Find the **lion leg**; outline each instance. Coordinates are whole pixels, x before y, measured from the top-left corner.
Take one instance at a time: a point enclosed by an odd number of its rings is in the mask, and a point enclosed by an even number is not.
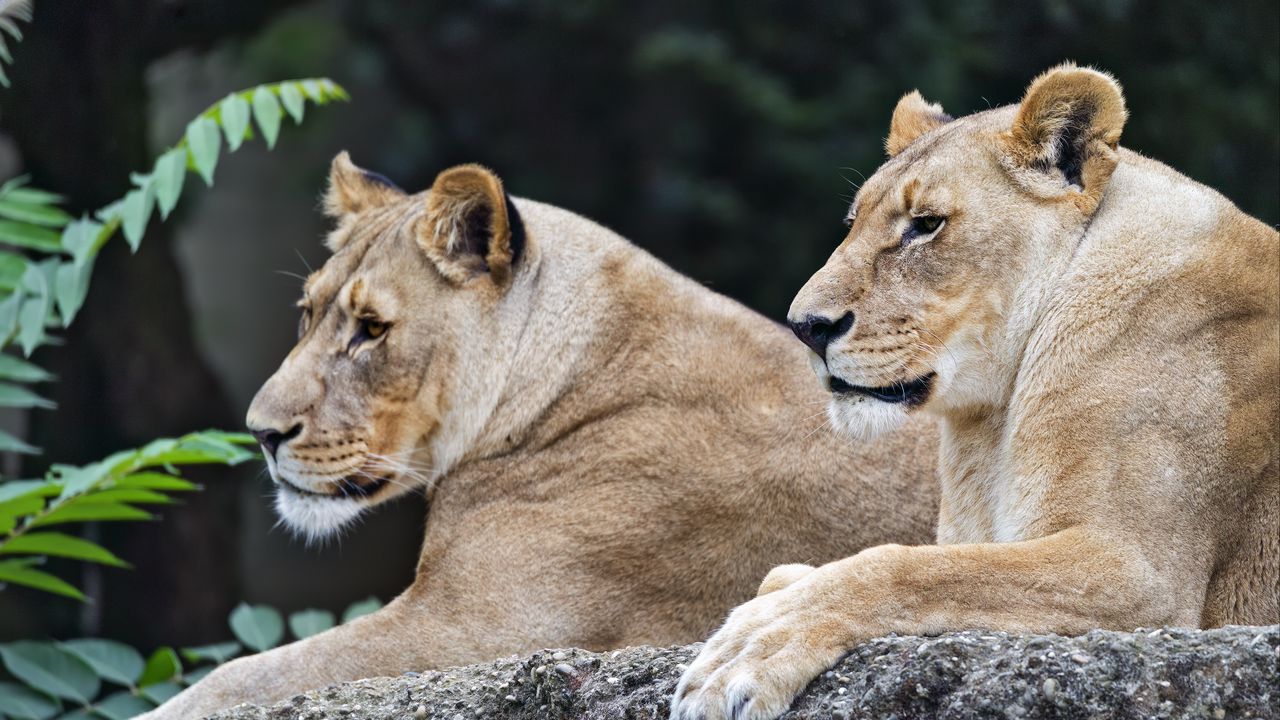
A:
[[[369,677],[401,674],[407,671],[427,669],[437,653],[433,646],[439,636],[431,621],[432,614],[405,594],[376,612],[305,639],[264,652],[236,659],[220,666],[197,683],[142,717],[146,720],[184,720],[201,717],[241,703],[268,704],[329,684]]]
[[[1014,632],[1080,633],[1093,628],[1129,629],[1141,625],[1197,624],[1203,586],[1190,577],[1173,580],[1158,573],[1146,553],[1115,538],[1095,535],[1083,527],[1023,542],[918,547],[880,546],[813,570],[785,588],[760,596],[736,609],[710,639],[682,677],[673,699],[672,719],[759,720],[778,717],[809,682],[859,643],[888,633],[929,634],[972,628],[994,628]]]

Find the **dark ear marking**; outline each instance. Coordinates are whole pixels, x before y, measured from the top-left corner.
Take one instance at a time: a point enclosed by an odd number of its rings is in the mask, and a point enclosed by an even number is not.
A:
[[[1003,136],[1002,163],[1028,190],[1041,197],[1069,199],[1088,215],[1095,211],[1110,177],[1118,162],[1118,144],[1127,116],[1123,95],[1118,83],[1108,74],[1067,63],[1051,69],[1034,80],[1025,93],[1011,127]]]
[[[521,217],[510,197],[504,191],[510,234],[510,240],[511,262],[513,266],[518,264],[523,254],[526,242],[525,228]]]
[[[525,230],[518,213],[497,175],[482,166],[471,164],[451,168],[438,175],[426,198],[426,213],[418,228],[419,243],[443,274],[454,282],[464,283],[479,274],[487,274],[495,284],[505,287],[509,282],[526,242]]]

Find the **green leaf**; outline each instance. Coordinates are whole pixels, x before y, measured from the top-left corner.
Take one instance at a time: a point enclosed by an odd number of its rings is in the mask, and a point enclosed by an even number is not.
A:
[[[161,473],[136,473],[116,480],[116,487],[146,489],[164,491],[190,491],[197,490],[200,486],[185,479]]]
[[[17,641],[0,646],[0,656],[6,668],[13,676],[39,691],[86,705],[98,694],[100,687],[99,677],[85,661],[51,643],[30,641]]]
[[[0,353],[0,379],[31,383],[44,382],[54,379],[54,376],[38,366],[32,363],[11,354]]]
[[[20,408],[37,408],[50,409],[56,406],[53,402],[42,397],[22,386],[4,382],[0,382],[0,406]]]
[[[308,609],[291,614],[288,619],[288,625],[295,638],[302,639],[314,635],[332,628],[335,624],[335,615],[331,612],[322,610]]]
[[[198,172],[210,187],[213,183],[213,176],[217,162],[221,144],[221,136],[219,128],[215,121],[207,117],[197,117],[187,126],[186,137],[192,160]]]
[[[38,203],[23,202],[11,196],[0,199],[0,217],[41,226],[60,228],[71,220],[71,216],[61,209],[54,206]]]
[[[45,340],[44,321],[48,314],[48,303],[44,297],[29,297],[23,300],[19,313],[19,332],[18,339],[24,353],[27,357]]]
[[[305,106],[305,100],[298,83],[283,83],[280,87],[280,99],[286,110],[294,120],[295,124],[299,124],[303,121]]]
[[[256,651],[260,652],[277,646],[283,638],[284,624],[279,612],[269,606],[251,606],[242,603],[230,614],[229,621],[232,631],[243,644]]]
[[[128,564],[101,546],[81,538],[54,532],[21,534],[0,544],[0,554],[13,554],[46,555],[65,557],[119,567],[129,567]]]
[[[179,199],[184,184],[186,173],[186,161],[187,153],[185,149],[177,148],[165,153],[156,161],[153,176],[155,180],[155,194],[162,220],[166,220]]]
[[[76,639],[61,643],[62,648],[83,660],[102,678],[123,686],[132,686],[142,674],[145,664],[143,657],[132,647],[115,641],[96,639]]]
[[[0,291],[10,291],[18,287],[29,263],[26,257],[9,251],[0,251]]]
[[[22,302],[25,298],[20,282],[18,287],[6,298],[0,301],[0,342],[9,342],[18,328],[20,310]]]
[[[15,40],[20,41],[23,39],[23,35],[18,25],[13,20],[8,17],[0,16],[0,28],[9,33]]]
[[[247,136],[250,119],[250,107],[248,102],[238,93],[229,94],[219,105],[219,111],[221,122],[229,148],[233,152],[239,148]]]
[[[24,454],[40,454],[40,449],[29,444],[9,433],[0,429],[0,452],[14,452]]]
[[[8,220],[0,220],[0,242],[50,253],[61,251],[59,232],[47,228],[20,222]]]
[[[12,480],[0,482],[0,511],[3,511],[3,503],[18,499],[29,497],[44,498],[58,495],[60,489],[58,485],[45,480]]]
[[[63,195],[39,189],[26,187],[12,187],[6,192],[0,195],[1,197],[18,202],[28,204],[50,205],[60,203],[67,199]]]
[[[6,682],[0,682],[0,710],[5,716],[19,720],[47,720],[57,714],[60,708],[52,699],[23,686]]]
[[[82,497],[78,502],[91,503],[117,502],[139,504],[170,504],[174,501],[166,495],[147,489],[117,487],[104,490],[99,490]]]
[[[150,513],[130,506],[117,503],[77,503],[62,506],[33,522],[31,527],[41,527],[56,524],[72,522],[137,520],[147,520],[153,517]]]
[[[195,663],[206,661],[221,664],[239,655],[243,649],[240,643],[233,641],[184,649],[181,650],[182,656],[190,662]]]
[[[175,682],[161,682],[148,685],[140,689],[140,694],[158,705],[162,704],[180,692],[184,688]]]
[[[0,583],[8,582],[84,601],[86,597],[78,589],[57,577],[48,573],[31,568],[32,559],[26,558],[19,560],[0,561]]]
[[[94,712],[108,720],[127,720],[155,709],[155,704],[147,699],[135,695],[128,691],[120,691],[94,704]]]
[[[275,95],[266,86],[256,88],[252,98],[253,115],[262,132],[269,149],[273,148],[277,138],[280,126],[282,114],[280,107]]]
[[[93,268],[92,260],[84,264],[66,263],[58,265],[55,283],[55,296],[58,313],[61,318],[64,327],[69,326],[72,322],[86,299]]]
[[[9,533],[16,523],[16,518],[32,515],[44,509],[45,501],[42,496],[31,494],[26,496],[8,500],[0,504],[0,532]]]
[[[102,223],[97,222],[87,217],[82,218],[67,225],[63,232],[61,239],[62,247],[71,254],[77,265],[83,265],[96,254],[101,245],[100,241],[104,227]]]
[[[326,99],[317,81],[313,79],[307,79],[300,82],[302,90],[308,98],[317,103],[323,103]]]
[[[373,613],[382,607],[382,603],[377,599],[372,596],[362,601],[355,602],[346,609],[342,616],[342,623],[345,624],[359,617]]]
[[[59,497],[64,498],[79,494],[93,487],[108,477],[109,469],[102,461],[82,466],[74,466],[62,464],[54,464],[46,475],[46,479],[59,482],[63,486]]]
[[[182,674],[181,663],[173,648],[163,647],[154,652],[148,659],[143,672],[136,684],[140,687],[145,687],[159,683],[172,681]]]
[[[121,207],[121,213],[124,235],[131,249],[136,253],[141,241],[154,206],[154,195],[146,189],[135,189],[126,194]]]

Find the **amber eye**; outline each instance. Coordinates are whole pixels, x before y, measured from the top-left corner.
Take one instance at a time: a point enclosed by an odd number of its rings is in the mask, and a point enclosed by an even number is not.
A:
[[[364,318],[360,320],[362,334],[369,339],[376,339],[382,336],[386,331],[388,327],[387,323],[371,318]]]
[[[912,218],[911,229],[918,235],[925,235],[933,233],[940,228],[944,221],[943,217],[927,215]]]

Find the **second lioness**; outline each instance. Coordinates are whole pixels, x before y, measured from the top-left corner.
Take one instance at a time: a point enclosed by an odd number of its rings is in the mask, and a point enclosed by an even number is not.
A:
[[[242,702],[265,703],[336,681],[473,662],[548,646],[608,647],[689,642],[707,634],[732,606],[754,595],[759,578],[778,563],[822,563],[883,542],[927,542],[933,534],[936,431],[925,419],[872,446],[839,440],[824,426],[825,395],[814,385],[804,350],[780,327],[678,274],[604,228],[558,208],[507,197],[497,176],[473,165],[443,172],[427,194],[407,195],[338,156],[326,205],[340,223],[328,241],[335,255],[306,282],[300,342],[256,397],[247,419],[263,443],[278,490],[277,506],[286,522],[302,533],[327,535],[375,504],[424,486],[432,504],[416,581],[404,594],[376,614],[297,643],[227,664],[156,712],[159,717],[188,718]]]

